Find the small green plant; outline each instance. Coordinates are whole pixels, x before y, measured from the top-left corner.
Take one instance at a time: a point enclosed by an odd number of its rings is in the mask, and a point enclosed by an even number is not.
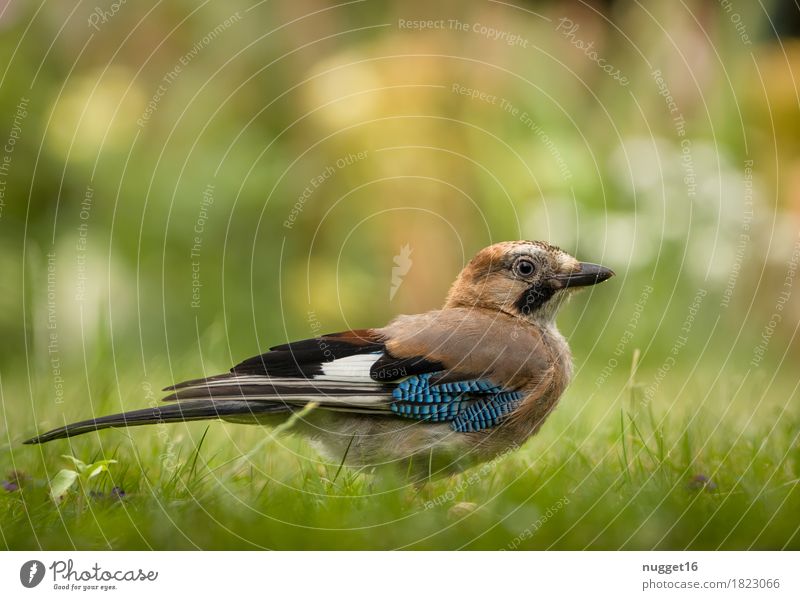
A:
[[[63,469],[59,471],[50,483],[50,496],[57,505],[62,501],[68,491],[78,483],[84,496],[85,496],[88,482],[109,470],[109,465],[117,462],[116,460],[110,459],[101,460],[88,464],[70,455],[62,455],[62,457],[72,462],[74,469]]]

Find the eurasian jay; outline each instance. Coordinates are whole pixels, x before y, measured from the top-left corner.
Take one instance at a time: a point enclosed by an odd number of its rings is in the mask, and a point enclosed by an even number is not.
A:
[[[539,430],[568,384],[572,370],[570,349],[554,323],[559,308],[574,290],[601,282],[615,274],[608,267],[579,262],[561,249],[538,240],[496,243],[480,251],[456,277],[442,309],[414,315],[400,315],[383,328],[352,330],[276,346],[268,352],[241,362],[225,374],[183,382],[166,388],[169,404],[78,422],[44,433],[24,443],[36,444],[106,428],[220,418],[232,422],[277,425],[305,407],[301,418],[294,419],[290,431],[306,435],[332,462],[358,466],[395,462],[423,465],[429,472],[457,470],[520,446]]]

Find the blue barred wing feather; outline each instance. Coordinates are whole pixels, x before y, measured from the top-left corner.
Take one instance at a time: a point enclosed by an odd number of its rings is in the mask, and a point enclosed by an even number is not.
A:
[[[433,422],[450,422],[452,428],[458,432],[469,432],[485,430],[496,426],[518,406],[523,396],[520,391],[508,391],[486,379],[475,379],[432,384],[444,373],[430,373],[412,376],[397,384],[392,393],[393,401],[391,407],[392,412],[402,417]]]

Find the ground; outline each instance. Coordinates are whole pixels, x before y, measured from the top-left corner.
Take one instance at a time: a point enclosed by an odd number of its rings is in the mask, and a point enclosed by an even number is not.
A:
[[[16,431],[3,456],[4,490],[0,490],[0,544],[9,549],[591,549],[800,549],[800,510],[798,422],[786,413],[791,381],[783,388],[772,382],[770,396],[753,405],[761,383],[728,381],[724,385],[688,379],[678,388],[665,385],[646,403],[639,383],[623,382],[618,397],[607,397],[578,380],[538,436],[517,451],[456,476],[410,486],[399,473],[356,472],[323,462],[303,440],[283,435],[273,437],[266,428],[211,422],[109,431],[41,446],[19,446],[27,431]],[[113,457],[109,473],[75,486],[57,506],[49,496],[49,482],[60,468],[70,467],[63,453],[88,462]]]

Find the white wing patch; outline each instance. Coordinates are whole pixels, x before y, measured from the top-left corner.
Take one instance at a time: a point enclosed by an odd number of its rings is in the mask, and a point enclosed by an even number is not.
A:
[[[375,384],[375,382],[370,376],[370,369],[375,362],[379,359],[382,354],[380,351],[374,353],[353,355],[328,362],[322,363],[323,375],[314,375],[313,380],[316,381],[322,380],[360,383],[370,383]]]

